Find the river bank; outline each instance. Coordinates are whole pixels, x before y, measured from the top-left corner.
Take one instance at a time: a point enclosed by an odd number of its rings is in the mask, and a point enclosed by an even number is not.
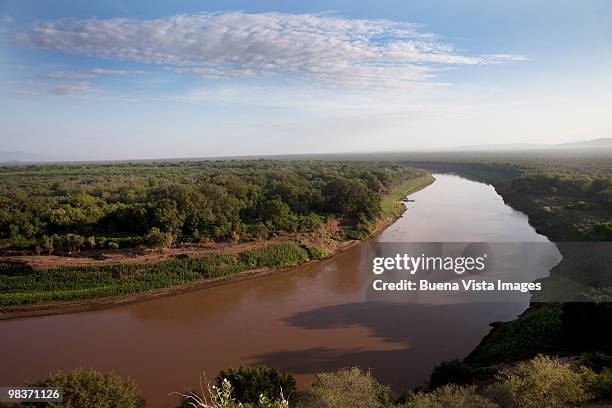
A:
[[[40,261],[41,256],[5,257],[0,260],[12,264],[21,264],[36,268],[42,264],[47,269],[72,272],[79,268],[95,274],[105,271],[109,271],[120,278],[126,274],[135,274],[144,269],[155,268],[167,264],[171,267],[184,267],[175,263],[187,260],[204,260],[209,257],[234,256],[262,252],[264,257],[269,249],[284,245],[297,246],[297,251],[303,250],[304,256],[294,256],[271,265],[267,259],[261,260],[261,253],[254,256],[266,266],[253,268],[252,262],[245,267],[239,264],[232,270],[215,277],[209,277],[178,284],[173,280],[170,285],[113,296],[97,296],[93,293],[92,298],[54,302],[39,302],[23,306],[15,305],[0,310],[0,320],[68,313],[82,312],[126,305],[253,279],[285,272],[295,267],[337,255],[361,241],[356,239],[338,242],[323,242],[312,237],[300,237],[299,240],[286,239],[233,245],[224,250],[218,246],[199,251],[192,246],[186,250],[174,249],[168,253],[148,254],[141,257],[135,256],[115,258],[114,262],[107,259],[100,261],[90,258],[53,257],[52,262]],[[399,201],[408,195],[428,186],[436,180],[429,174],[402,182],[381,200],[382,213],[378,220],[372,224],[367,238],[375,236],[398,219],[407,208]]]
[[[595,242],[601,241],[601,237],[593,233],[593,225],[606,220],[606,211],[596,202],[580,201],[581,205],[574,204],[581,198],[548,185],[546,189],[520,188],[527,172],[531,178],[545,173],[537,168],[525,169],[514,168],[509,162],[501,167],[482,164],[421,162],[413,164],[431,171],[451,172],[467,178],[490,184],[508,205],[528,216],[529,224],[540,234],[554,242],[562,257],[561,261],[551,269],[548,276],[538,280],[544,289],[533,294],[528,308],[515,319],[491,323],[491,330],[463,361],[480,367],[526,360],[540,353],[564,355],[591,350],[604,350],[607,340],[599,338],[598,328],[609,324],[609,315],[588,296],[612,286],[612,277],[607,273],[610,255],[605,244],[596,246]],[[599,260],[586,268],[583,262],[584,257]],[[588,342],[575,340],[576,336],[599,339]],[[591,242],[584,245],[577,245],[578,242]],[[593,332],[590,337],[585,332]]]

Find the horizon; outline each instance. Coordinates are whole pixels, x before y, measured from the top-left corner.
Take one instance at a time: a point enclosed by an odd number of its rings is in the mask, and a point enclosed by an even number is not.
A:
[[[612,154],[612,138],[600,138],[590,140],[570,142],[561,144],[537,144],[507,145],[502,144],[449,146],[436,149],[417,148],[400,150],[341,151],[329,152],[299,153],[258,154],[234,155],[161,157],[141,158],[64,160],[46,160],[41,158],[28,160],[27,158],[6,159],[2,156],[16,155],[31,156],[24,152],[0,152],[0,166],[23,165],[28,165],[100,163],[161,162],[172,162],[242,160],[276,160],[286,160],[284,159],[318,156],[328,157],[345,156],[359,157],[365,155],[394,154],[447,154],[455,155],[479,153],[496,155],[518,153],[555,153],[564,152],[583,153],[608,156]],[[604,141],[603,145],[595,144]]]
[[[438,0],[423,5],[383,0],[375,5],[342,1],[291,4],[226,1],[168,3],[136,1],[121,5],[105,2],[50,1],[43,5],[32,1],[5,1],[0,7],[0,102],[3,112],[2,153],[17,152],[45,158],[40,161],[111,161],[321,154],[355,154],[419,150],[426,151],[484,145],[555,145],[610,137],[612,129],[608,116],[612,106],[612,35],[612,5],[602,0],[588,3],[508,1],[484,4]]]

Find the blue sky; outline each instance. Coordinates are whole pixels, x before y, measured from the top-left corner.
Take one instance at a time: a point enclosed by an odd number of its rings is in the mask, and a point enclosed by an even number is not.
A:
[[[612,136],[612,3],[605,1],[362,1],[129,1],[0,1],[0,103],[2,124],[0,151],[22,151],[42,158],[63,160],[114,159],[397,150],[462,145],[509,143],[555,143]]]

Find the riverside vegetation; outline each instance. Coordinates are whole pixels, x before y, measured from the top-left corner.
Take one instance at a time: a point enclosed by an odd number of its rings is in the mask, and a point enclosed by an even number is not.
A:
[[[586,355],[570,362],[547,356],[539,355],[530,360],[494,370],[492,380],[471,382],[464,377],[459,378],[453,375],[462,367],[443,366],[433,374],[428,389],[411,390],[399,395],[393,393],[389,387],[378,382],[371,372],[354,367],[317,375],[313,383],[298,392],[291,376],[272,367],[259,366],[221,372],[212,384],[204,383],[201,390],[174,394],[182,399],[181,407],[223,408],[450,408],[558,408],[599,405],[612,398],[612,356]],[[78,369],[68,373],[57,373],[31,385],[63,388],[64,404],[48,403],[49,407],[117,407],[134,408],[147,406],[135,384],[112,373],[102,373],[92,370]],[[26,407],[35,405],[22,404]]]
[[[347,240],[366,238],[380,226],[392,220],[403,208],[399,201],[408,192],[432,181],[430,174],[401,164],[374,162],[324,161],[236,160],[225,161],[9,166],[0,168],[0,241],[5,258],[0,260],[0,307],[6,310],[126,295],[198,282],[260,268],[283,268],[326,257]],[[152,248],[180,248],[186,245],[196,248],[196,255],[181,253],[152,262],[137,262],[139,254],[149,253]],[[218,243],[260,243],[241,250],[206,250]],[[64,261],[46,266],[44,255],[64,256]],[[98,259],[122,254],[126,255],[117,262],[97,262]],[[86,258],[91,262],[71,266],[69,259]],[[41,266],[28,263],[32,258],[43,259]]]

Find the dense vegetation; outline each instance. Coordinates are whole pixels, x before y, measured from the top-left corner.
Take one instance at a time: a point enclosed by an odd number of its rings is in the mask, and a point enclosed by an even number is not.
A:
[[[54,408],[82,408],[86,407],[107,408],[121,407],[126,408],[140,408],[145,406],[145,402],[133,381],[121,377],[113,373],[102,373],[92,369],[85,369],[79,368],[67,373],[61,372],[50,375],[45,379],[29,384],[34,387],[62,388],[63,403],[23,403],[22,407],[37,407],[46,406]]]
[[[363,238],[369,235],[380,220],[395,216],[402,208],[399,200],[409,191],[433,180],[429,174],[401,164],[368,162],[285,161],[254,160],[250,161],[222,161],[21,166],[0,168],[0,242],[4,243],[4,253],[14,257],[0,259],[0,308],[11,309],[119,296],[203,281],[253,269],[286,267],[327,256],[340,241]],[[146,254],[145,247],[163,248],[187,242],[198,243],[197,251],[135,262],[130,257]],[[88,257],[89,261],[77,265],[61,262],[30,265],[28,256],[34,254]],[[271,241],[235,250],[216,250],[212,242],[263,241]],[[96,262],[113,254],[126,256],[113,258],[110,262]]]
[[[123,295],[200,281],[204,279],[217,278],[248,270],[266,267],[271,268],[285,267],[302,263],[320,256],[319,251],[291,242],[283,242],[236,253],[216,253],[194,258],[185,255],[154,263],[133,263],[68,266],[53,268],[32,268],[18,264],[0,264],[0,307],[6,308],[36,304],[43,304],[99,298]]]
[[[612,356],[592,354],[583,356],[570,362],[542,355],[515,365],[495,368],[485,380],[468,379],[464,384],[459,384],[450,378],[447,382],[397,395],[387,386],[378,382],[371,372],[355,367],[342,369],[332,372],[318,374],[313,382],[300,391],[294,392],[295,380],[289,375],[271,367],[245,367],[220,373],[215,383],[198,392],[174,393],[182,399],[182,407],[223,408],[463,408],[563,408],[605,403],[612,398]],[[78,369],[67,374],[59,373],[35,384],[39,386],[63,387],[65,407],[138,407],[144,403],[133,383],[113,374],[105,374],[90,370]],[[286,392],[291,389],[292,398],[288,399]]]
[[[296,392],[296,382],[292,375],[279,371],[276,367],[262,366],[256,366],[254,367],[241,367],[237,369],[229,369],[226,371],[221,371],[215,380],[217,387],[221,388],[224,381],[228,381],[233,387],[233,394],[236,399],[244,403],[256,404],[260,400],[261,394],[271,401],[281,395],[286,399],[290,401],[295,400]]]
[[[139,245],[164,246],[173,242],[236,241],[246,238],[266,239],[273,234],[309,231],[316,229],[326,219],[332,217],[366,225],[381,214],[381,196],[389,192],[392,184],[424,174],[400,164],[370,162],[320,161],[231,160],[183,162],[8,166],[0,167],[0,242],[10,247],[35,248],[37,252],[60,253],[76,252],[81,249],[131,247]]]

